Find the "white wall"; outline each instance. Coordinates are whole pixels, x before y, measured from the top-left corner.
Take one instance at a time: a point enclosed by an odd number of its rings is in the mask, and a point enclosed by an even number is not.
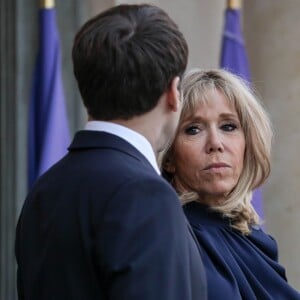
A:
[[[273,149],[272,170],[271,177],[264,189],[264,199],[266,219],[266,227],[278,241],[280,262],[285,266],[290,283],[300,290],[300,201],[299,197],[300,175],[299,151],[300,147],[300,40],[299,32],[300,24],[300,1],[288,0],[253,0],[245,2],[244,14],[245,18],[245,31],[254,81],[271,115],[273,121],[275,133],[275,141]]]

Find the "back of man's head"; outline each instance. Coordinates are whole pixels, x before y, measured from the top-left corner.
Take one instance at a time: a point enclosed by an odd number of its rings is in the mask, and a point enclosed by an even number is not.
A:
[[[187,63],[188,49],[186,41],[177,26],[163,10],[155,6],[149,5],[119,5],[103,12],[84,24],[75,37],[72,54],[75,74],[81,94],[89,115],[94,119],[99,120],[127,119],[147,113],[155,107],[160,97],[168,88],[175,76],[181,77],[185,70]]]

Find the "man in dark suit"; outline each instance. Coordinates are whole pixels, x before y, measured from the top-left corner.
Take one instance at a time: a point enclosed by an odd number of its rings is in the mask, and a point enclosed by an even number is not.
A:
[[[144,5],[122,5],[110,9],[88,21],[76,35],[73,48],[74,71],[89,119],[84,130],[77,132],[69,149],[69,153],[38,180],[25,201],[17,227],[16,254],[18,265],[18,289],[19,299],[38,300],[65,300],[69,299],[92,300],[96,299],[131,300],[197,300],[206,299],[206,283],[199,251],[185,219],[176,194],[169,184],[160,176],[155,157],[165,146],[174,133],[181,109],[179,85],[181,77],[186,67],[188,51],[186,41],[175,24],[164,11],[154,6]]]

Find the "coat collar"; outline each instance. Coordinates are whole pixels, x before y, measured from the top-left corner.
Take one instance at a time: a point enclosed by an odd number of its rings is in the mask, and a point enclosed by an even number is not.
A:
[[[83,130],[76,133],[72,142],[68,148],[70,152],[79,150],[96,149],[104,148],[109,149],[114,149],[127,154],[144,163],[144,164],[153,168],[150,163],[145,156],[129,143],[121,138],[115,135],[106,132]]]

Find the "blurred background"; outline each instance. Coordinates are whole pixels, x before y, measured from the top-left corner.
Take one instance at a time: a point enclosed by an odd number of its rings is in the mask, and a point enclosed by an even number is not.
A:
[[[298,197],[300,182],[300,165],[298,156],[300,148],[300,26],[300,0],[246,0],[241,3],[241,27],[251,75],[251,81],[269,112],[274,125],[275,137],[272,158],[272,172],[270,178],[261,190],[262,208],[265,230],[276,238],[279,248],[279,260],[285,266],[289,282],[300,291],[300,201]],[[15,225],[28,188],[28,128],[30,99],[32,98],[32,80],[38,51],[39,31],[39,0],[0,0],[0,64],[1,68],[0,135],[1,139],[0,152],[1,161],[0,176],[0,300],[16,300],[16,283],[14,248]],[[220,61],[225,20],[225,14],[228,2],[224,0],[157,0],[148,2],[160,6],[176,21],[188,41],[190,52],[188,69],[195,67],[206,68],[216,68],[220,66]],[[66,117],[71,137],[75,131],[83,127],[86,117],[72,72],[71,51],[74,35],[82,24],[88,19],[108,7],[123,3],[144,3],[145,1],[73,0],[56,1],[55,7],[57,26],[60,41],[62,82],[66,106]]]

